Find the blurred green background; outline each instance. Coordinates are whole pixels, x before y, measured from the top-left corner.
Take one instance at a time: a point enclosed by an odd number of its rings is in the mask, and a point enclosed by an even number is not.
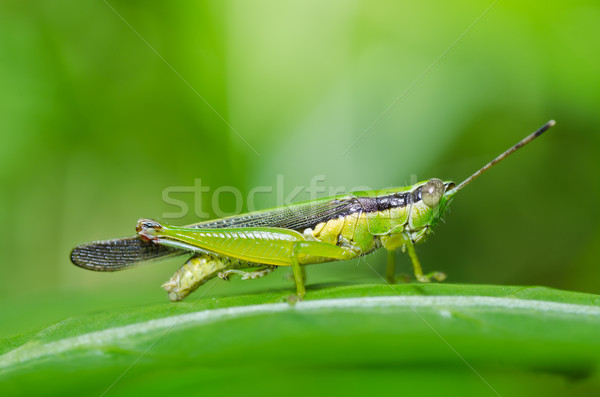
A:
[[[179,259],[118,273],[95,273],[72,266],[69,251],[79,243],[134,234],[137,218],[146,217],[182,224],[199,221],[193,210],[178,220],[162,216],[178,209],[162,199],[165,187],[192,186],[199,177],[211,190],[199,204],[189,192],[172,195],[214,216],[210,194],[223,185],[236,188],[245,197],[256,187],[273,187],[273,192],[256,195],[256,208],[277,206],[277,180],[283,178],[283,195],[308,185],[316,175],[324,175],[325,197],[330,188],[401,186],[430,176],[459,181],[548,120],[554,118],[558,126],[459,194],[435,235],[417,250],[426,270],[445,270],[449,282],[538,285],[600,294],[600,233],[598,222],[600,155],[600,6],[596,1],[498,2],[482,16],[492,2],[296,1],[143,1],[9,1],[0,2],[0,207],[5,215],[1,233],[0,298],[0,337],[35,329],[71,316],[167,301],[160,287],[181,263]],[[381,282],[366,263],[354,261],[310,267],[309,284]],[[232,295],[274,288],[293,288],[284,270],[259,281],[217,282],[204,296]],[[236,203],[232,194],[219,195],[221,211],[235,211]],[[364,259],[382,275],[385,255],[375,254]],[[410,273],[408,257],[400,256],[401,272]]]

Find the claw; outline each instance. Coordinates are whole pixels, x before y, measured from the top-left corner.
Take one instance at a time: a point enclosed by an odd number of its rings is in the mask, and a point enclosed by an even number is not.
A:
[[[446,274],[442,272],[437,271],[432,273],[431,272],[431,277],[435,279],[436,281],[440,282],[444,281],[447,277],[447,275]]]
[[[416,275],[417,282],[418,281],[424,283],[429,283],[433,280],[440,282],[444,281],[447,277],[445,273],[437,271],[435,271],[425,275]]]

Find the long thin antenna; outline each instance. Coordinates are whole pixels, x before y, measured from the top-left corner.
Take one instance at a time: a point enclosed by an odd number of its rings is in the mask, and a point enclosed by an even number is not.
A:
[[[456,192],[463,188],[483,173],[516,151],[536,138],[555,125],[555,120],[550,120],[544,125],[536,131],[525,138],[503,153],[498,156],[473,174],[458,185],[453,191]]]

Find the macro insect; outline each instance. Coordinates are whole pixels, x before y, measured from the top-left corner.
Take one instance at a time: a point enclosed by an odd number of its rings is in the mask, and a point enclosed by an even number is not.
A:
[[[226,279],[236,274],[245,279],[263,277],[281,266],[291,266],[295,280],[297,298],[302,299],[305,294],[303,266],[331,261],[354,259],[384,247],[388,251],[387,280],[394,283],[394,250],[407,251],[412,263],[415,277],[418,282],[443,281],[447,275],[439,271],[424,274],[413,245],[424,242],[439,221],[455,194],[487,170],[552,127],[556,123],[552,120],[491,161],[459,184],[434,178],[404,187],[370,191],[363,191],[219,219],[206,221],[183,227],[170,226],[146,219],[139,220],[136,228],[137,236],[87,243],[74,248],[70,260],[77,266],[96,271],[115,271],[128,268],[142,262],[187,254],[191,256],[163,287],[172,301],[180,301],[207,281],[217,276]]]

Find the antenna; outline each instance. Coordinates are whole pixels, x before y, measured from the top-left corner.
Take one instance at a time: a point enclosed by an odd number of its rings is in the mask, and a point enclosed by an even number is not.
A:
[[[555,125],[555,120],[550,120],[536,131],[529,135],[513,146],[495,158],[462,182],[454,189],[455,193],[463,188],[486,171],[522,147],[529,143],[549,129]]]

